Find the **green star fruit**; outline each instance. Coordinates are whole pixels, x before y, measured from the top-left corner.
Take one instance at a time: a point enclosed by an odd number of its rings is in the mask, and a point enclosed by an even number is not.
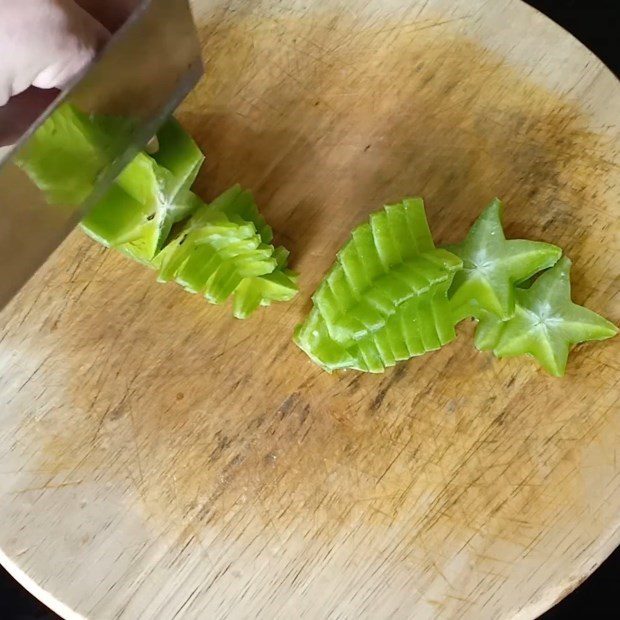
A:
[[[485,210],[474,224],[463,242],[446,248],[463,260],[463,270],[456,274],[449,293],[455,322],[471,317],[481,319],[485,313],[491,313],[502,320],[511,319],[515,310],[515,285],[527,280],[540,271],[549,268],[557,262],[562,253],[560,248],[547,243],[524,240],[506,240],[502,225],[502,216],[503,206],[501,200],[495,199]]]
[[[571,261],[564,256],[555,266],[542,274],[529,289],[516,289],[516,307],[514,317],[504,322],[489,313],[482,315],[476,334],[476,346],[493,351],[496,356],[501,358],[525,355],[533,356],[547,372],[554,376],[564,376],[570,347],[579,343],[611,338],[619,332],[616,326],[591,310],[573,303],[571,299],[570,271]]]

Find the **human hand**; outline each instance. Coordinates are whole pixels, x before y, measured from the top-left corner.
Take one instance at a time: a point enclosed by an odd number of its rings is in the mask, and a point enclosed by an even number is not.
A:
[[[0,106],[5,105],[12,96],[20,94],[31,86],[43,89],[62,88],[85,66],[92,60],[97,51],[107,40],[109,33],[102,25],[72,0],[0,0]]]
[[[0,0],[0,144],[14,142],[58,93],[52,89],[62,89],[92,60],[110,36],[110,31],[118,27],[135,4],[137,0]]]

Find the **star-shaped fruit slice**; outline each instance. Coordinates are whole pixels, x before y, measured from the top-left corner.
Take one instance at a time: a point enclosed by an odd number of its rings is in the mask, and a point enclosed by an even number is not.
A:
[[[502,320],[512,318],[515,308],[515,285],[526,280],[535,274],[554,265],[561,256],[561,249],[548,243],[523,240],[506,240],[502,225],[503,204],[496,198],[485,210],[474,224],[463,242],[446,248],[463,260],[463,270],[456,274],[449,294],[455,321],[459,321],[469,317],[481,318],[485,311],[493,314]]]
[[[564,256],[555,266],[542,274],[529,289],[516,289],[516,307],[514,317],[503,322],[487,313],[480,322],[476,336],[477,344],[487,345],[479,348],[492,348],[497,357],[511,357],[528,354],[536,358],[546,371],[555,376],[564,376],[570,346],[583,342],[608,339],[618,333],[616,326],[591,310],[573,303],[571,299],[570,273],[571,261]],[[494,339],[496,344],[489,347]]]

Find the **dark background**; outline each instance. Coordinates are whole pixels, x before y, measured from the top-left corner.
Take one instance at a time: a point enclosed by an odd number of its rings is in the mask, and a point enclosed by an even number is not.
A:
[[[568,30],[599,56],[616,75],[620,75],[619,35],[620,31],[620,0],[528,0],[528,4],[537,8]],[[615,591],[620,585],[620,547],[586,582],[554,608],[542,616],[542,620],[565,620],[571,618],[590,618],[600,620],[608,618],[620,618],[620,603]],[[23,590],[0,566],[0,617],[9,620],[52,620],[58,618]]]

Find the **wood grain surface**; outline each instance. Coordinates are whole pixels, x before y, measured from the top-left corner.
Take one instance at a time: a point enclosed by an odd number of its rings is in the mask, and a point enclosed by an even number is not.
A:
[[[513,0],[222,0],[194,2],[208,74],[178,113],[209,158],[197,187],[208,200],[238,180],[253,191],[301,275],[301,293],[294,303],[263,310],[245,323],[174,286],[156,285],[152,273],[75,232],[3,314],[0,332],[0,546],[4,563],[65,616],[100,618],[534,618],[582,581],[620,543],[620,430],[617,341],[581,346],[573,354],[565,380],[550,378],[528,359],[500,360],[473,350],[471,325],[463,325],[454,344],[377,376],[321,373],[291,341],[292,330],[308,311],[310,295],[354,225],[383,204],[410,195],[424,196],[434,237],[441,243],[460,240],[481,209],[496,195],[506,200],[506,233],[561,244],[574,262],[574,299],[618,322],[618,220],[620,87],[614,77],[572,37],[529,8]]]

